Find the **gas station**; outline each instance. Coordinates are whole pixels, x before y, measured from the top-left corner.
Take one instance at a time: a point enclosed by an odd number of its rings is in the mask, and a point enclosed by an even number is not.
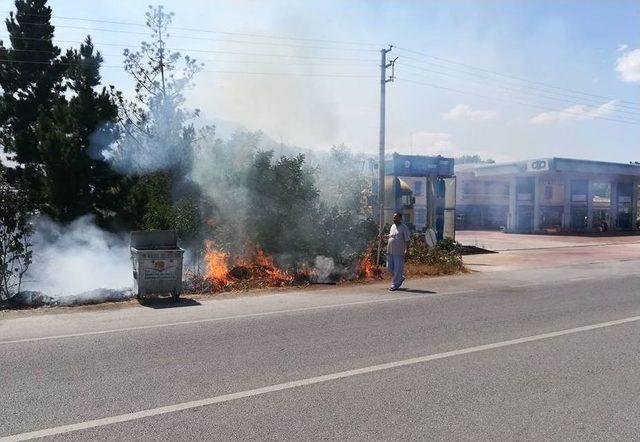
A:
[[[404,222],[414,231],[424,232],[430,229],[434,231],[438,239],[455,237],[455,197],[456,180],[454,174],[454,159],[440,156],[427,156],[405,155],[394,153],[385,162],[385,174],[384,223],[391,223],[394,211],[402,213]],[[371,161],[369,167],[372,179],[372,192],[374,196],[378,194],[377,178],[378,174],[378,161]]]
[[[455,171],[458,179],[457,204],[457,228],[476,230],[503,230],[516,233],[589,232],[600,231],[629,231],[638,229],[638,198],[640,182],[640,165],[561,158],[542,158],[501,164],[462,166]]]

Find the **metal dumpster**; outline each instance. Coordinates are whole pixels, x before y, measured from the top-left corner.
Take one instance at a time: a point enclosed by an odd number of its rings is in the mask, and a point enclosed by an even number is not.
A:
[[[174,301],[178,301],[182,288],[183,249],[177,246],[177,233],[174,231],[153,230],[149,231],[133,231],[130,238],[131,254],[134,282],[134,292],[140,300],[147,295],[170,293]]]

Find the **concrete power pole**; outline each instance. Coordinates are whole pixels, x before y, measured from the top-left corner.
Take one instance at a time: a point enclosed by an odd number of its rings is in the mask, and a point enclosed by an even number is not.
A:
[[[387,54],[394,48],[391,44],[388,49],[381,49],[380,80],[380,116],[379,149],[379,162],[378,166],[379,172],[378,180],[379,228],[379,232],[377,252],[376,264],[380,265],[380,260],[382,237],[384,222],[385,186],[385,125],[386,83],[394,80],[394,67],[397,57],[393,60],[387,63],[386,58]],[[391,75],[388,79],[386,73],[389,67],[393,68]]]

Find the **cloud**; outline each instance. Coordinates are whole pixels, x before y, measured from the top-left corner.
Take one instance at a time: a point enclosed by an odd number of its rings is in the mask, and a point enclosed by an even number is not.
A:
[[[624,54],[616,60],[616,70],[619,74],[621,79],[628,82],[640,82],[640,49],[636,49],[624,53]]]
[[[454,145],[452,135],[447,133],[429,132],[415,132],[412,136],[413,145],[419,149],[447,149],[455,146]]]
[[[617,49],[617,52],[622,52],[629,48],[627,44],[620,44]]]
[[[498,112],[492,111],[473,110],[470,105],[464,104],[458,104],[449,111],[442,116],[446,120],[463,120],[484,121],[497,119],[499,116]]]
[[[583,105],[574,105],[558,111],[543,112],[531,118],[529,122],[536,124],[543,124],[558,123],[568,121],[574,121],[589,120],[594,118],[611,114],[617,104],[616,100],[612,100],[597,107],[590,107]]]

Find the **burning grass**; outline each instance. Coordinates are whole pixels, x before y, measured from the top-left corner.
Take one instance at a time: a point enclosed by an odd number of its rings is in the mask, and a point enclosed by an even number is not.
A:
[[[248,247],[243,256],[233,257],[221,250],[212,242],[207,241],[204,259],[205,268],[203,273],[187,272],[185,283],[186,291],[200,294],[282,287],[304,286],[321,281],[316,269],[311,266],[301,266],[295,270],[281,268],[273,257],[269,256],[260,247]],[[412,242],[408,252],[405,273],[408,278],[448,275],[464,272],[465,269],[458,251],[429,247],[419,242]],[[387,280],[389,276],[384,268],[375,264],[375,252],[370,248],[356,261],[352,269],[333,273],[330,282],[339,283],[375,281]]]
[[[373,254],[370,249],[356,261],[350,270],[333,271],[328,275],[326,269],[318,269],[311,265],[298,265],[296,269],[287,269],[279,266],[274,258],[268,255],[259,247],[247,247],[243,255],[234,257],[222,250],[212,241],[207,241],[205,245],[204,268],[203,272],[186,271],[185,288],[188,292],[204,294],[230,291],[280,287],[304,286],[314,283],[334,283],[345,281],[383,280],[384,276],[383,268],[374,264]]]
[[[243,290],[272,287],[280,287],[309,284],[311,280],[311,272],[304,268],[293,270],[282,269],[276,263],[273,257],[269,256],[259,247],[248,247],[243,256],[231,257],[228,253],[221,250],[211,241],[207,241],[204,257],[205,273],[187,272],[186,282],[189,290],[197,293],[218,292],[234,290]]]
[[[364,255],[358,259],[357,264],[357,268],[356,279],[365,280],[382,280],[384,276],[383,268],[376,264],[376,258],[372,249],[373,248],[368,248]]]

